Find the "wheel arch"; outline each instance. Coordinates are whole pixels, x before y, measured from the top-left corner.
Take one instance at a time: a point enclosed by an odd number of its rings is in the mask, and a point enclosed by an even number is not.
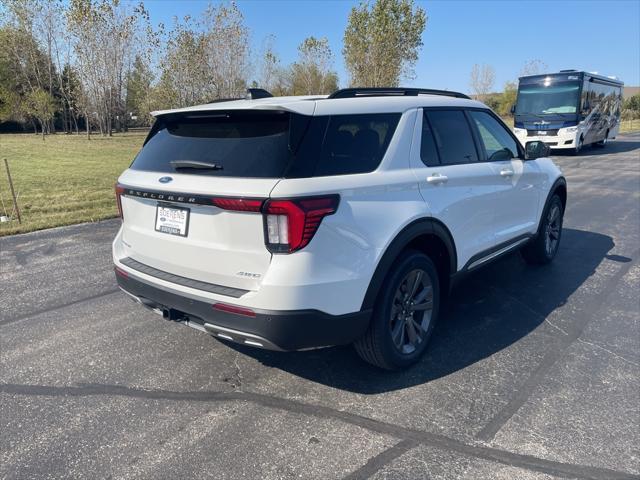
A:
[[[561,200],[563,209],[563,214],[566,210],[567,198],[567,183],[565,177],[559,176],[555,181],[550,189],[544,204],[540,212],[538,222],[538,227],[537,234],[545,211],[546,211],[549,204],[554,195],[558,194]]]
[[[380,290],[389,272],[398,256],[407,249],[416,249],[429,255],[436,264],[440,276],[441,290],[443,294],[448,293],[449,277],[457,271],[457,254],[454,240],[448,228],[440,221],[434,218],[421,218],[410,223],[401,230],[387,247],[384,253],[379,260],[364,297],[362,305],[362,310],[373,308]]]

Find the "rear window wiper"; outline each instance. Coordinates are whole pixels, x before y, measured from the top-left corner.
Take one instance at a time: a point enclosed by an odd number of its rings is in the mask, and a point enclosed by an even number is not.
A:
[[[174,169],[192,169],[215,170],[221,170],[223,169],[222,165],[202,161],[192,160],[175,160],[169,162]]]

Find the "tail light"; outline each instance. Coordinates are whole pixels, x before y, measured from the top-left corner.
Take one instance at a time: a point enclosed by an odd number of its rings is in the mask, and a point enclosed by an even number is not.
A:
[[[331,195],[329,196],[303,198],[287,200],[267,200],[262,209],[265,225],[266,246],[272,253],[290,253],[303,248],[310,242],[318,229],[323,218],[336,212],[339,202],[339,195]]]
[[[125,188],[123,185],[116,183],[115,186],[115,192],[116,200],[118,211],[118,216],[122,219],[123,219],[123,215],[121,197],[124,194]]]
[[[264,200],[258,199],[230,198],[225,197],[217,197],[210,200],[216,206],[222,209],[235,211],[256,212],[260,212]]]

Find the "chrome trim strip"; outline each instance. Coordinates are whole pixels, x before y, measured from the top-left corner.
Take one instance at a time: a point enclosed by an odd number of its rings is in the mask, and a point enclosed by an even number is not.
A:
[[[529,238],[523,238],[494,252],[490,254],[475,261],[468,266],[467,270],[470,270],[498,256],[516,247],[529,240]]]
[[[204,327],[208,333],[225,338],[231,337],[231,340],[238,343],[245,343],[249,345],[258,346],[267,349],[281,351],[282,349],[266,339],[257,335],[252,334],[212,324],[208,322],[204,322]]]

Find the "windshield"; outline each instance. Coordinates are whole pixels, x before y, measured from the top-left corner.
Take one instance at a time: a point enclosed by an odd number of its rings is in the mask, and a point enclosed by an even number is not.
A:
[[[521,85],[519,89],[516,110],[516,115],[523,115],[530,114],[534,115],[549,114],[576,114],[579,101],[579,91],[580,85],[577,83],[562,83],[546,86],[539,84],[525,85]]]

